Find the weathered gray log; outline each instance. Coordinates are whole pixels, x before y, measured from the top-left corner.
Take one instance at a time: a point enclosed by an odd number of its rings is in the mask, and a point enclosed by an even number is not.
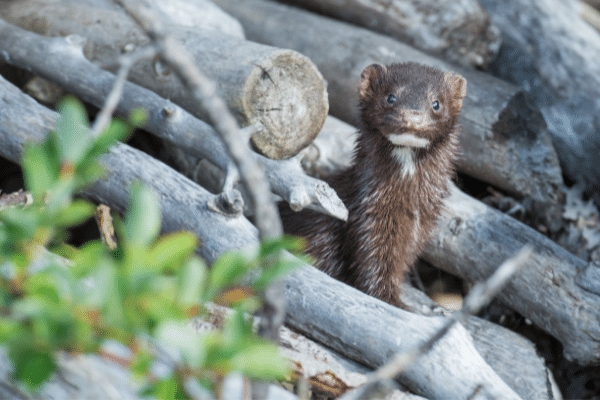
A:
[[[355,143],[358,133],[356,128],[332,116],[328,116],[321,131],[312,143],[305,149],[300,152],[295,158],[299,159],[304,170],[311,176],[320,177],[324,177],[328,176],[342,168],[350,165],[352,160]]]
[[[310,143],[322,127],[328,110],[327,93],[323,77],[309,59],[295,51],[279,49],[246,41],[213,31],[177,25],[172,25],[167,28],[170,35],[181,42],[192,55],[197,66],[206,75],[217,83],[219,95],[223,97],[242,125],[260,123],[266,128],[252,137],[253,145],[267,157],[280,159],[292,156]],[[45,0],[23,0],[0,5],[0,16],[9,22],[28,30],[48,36],[62,36],[77,34],[85,37],[84,53],[88,59],[114,69],[116,60],[124,51],[149,45],[148,38],[129,17],[119,12],[71,4],[67,5]],[[141,60],[131,69],[130,80],[170,99],[191,112],[198,112],[193,105],[194,100],[171,70],[156,60]],[[200,118],[207,119],[207,115],[197,113]]]
[[[499,29],[490,24],[490,18],[476,0],[413,0],[409,1],[393,0],[278,0],[282,2],[297,5],[328,16],[353,23],[395,38],[425,52],[465,66],[486,67],[497,55],[501,43]]]
[[[107,171],[106,176],[89,188],[83,191],[83,195],[97,202],[106,204],[122,213],[127,206],[129,185],[134,181],[144,182],[156,191],[161,205],[162,227],[163,232],[186,230],[194,232],[200,240],[198,253],[210,263],[220,254],[229,249],[236,248],[249,248],[258,244],[256,228],[242,216],[228,217],[209,211],[208,204],[216,197],[160,162],[143,153],[124,144],[117,144],[101,159]],[[42,106],[0,77],[0,156],[18,163],[25,141],[40,141],[54,125],[58,114]]]
[[[294,311],[287,315],[286,324],[294,329],[348,357],[373,368],[381,365],[397,352],[412,349],[434,334],[444,324],[444,318],[419,316],[391,306],[333,279],[312,267],[305,267],[285,277],[286,298],[289,309]],[[481,398],[492,399],[499,396],[506,399],[520,397],[491,370],[474,348],[470,336],[461,325],[457,325],[428,352],[399,376],[399,381],[418,394],[433,399],[467,398],[476,392]]]
[[[171,0],[167,1],[155,1],[151,3],[164,17],[172,23],[187,26],[195,27],[210,30],[216,30],[241,39],[245,39],[243,29],[241,25],[237,20],[226,13],[209,0]],[[112,0],[54,0],[65,4],[84,5],[92,7],[101,8],[121,12],[125,11]]]
[[[490,275],[498,264],[528,243],[536,250],[528,263],[510,282],[498,296],[499,300],[528,318],[535,324],[559,340],[563,345],[564,356],[582,365],[597,364],[600,360],[600,295],[588,290],[578,282],[578,276],[587,273],[592,277],[599,267],[587,264],[533,229],[470,197],[453,187],[451,196],[445,202],[445,208],[436,231],[423,254],[423,258],[434,265],[472,282],[481,280]],[[594,276],[599,277],[600,270]]]
[[[544,121],[536,110],[532,108],[521,91],[511,85],[477,71],[458,70],[468,81],[468,89],[460,119],[462,130],[460,136],[462,155],[458,164],[459,170],[521,197],[529,197],[544,202],[553,202],[557,187],[562,184],[562,176],[554,149],[545,131]],[[430,65],[445,70],[456,69],[448,64],[424,54],[388,37],[288,6],[261,0],[215,0],[218,4],[242,23],[249,39],[268,44],[294,49],[310,57],[327,79],[331,110],[332,115],[355,125],[358,100],[357,90],[361,69],[369,64],[414,61]]]
[[[279,330],[279,348],[282,354],[292,362],[293,381],[305,379],[312,390],[318,397],[337,398],[348,391],[365,383],[367,379],[366,375],[370,373],[371,369],[347,358],[335,351],[324,346],[297,332],[291,330],[283,325]],[[196,332],[204,332],[210,330],[222,329],[225,324],[234,314],[232,309],[216,304],[210,303],[205,305],[208,312],[205,317],[192,319],[192,325]],[[425,400],[421,397],[396,390],[387,400]],[[253,318],[253,325],[257,326],[257,317]]]
[[[64,89],[97,106],[102,106],[113,85],[115,78],[113,74],[101,69],[86,59],[80,49],[63,38],[49,38],[29,32],[0,20],[0,47],[4,50],[0,55],[9,63],[37,74],[58,84]],[[225,172],[226,190],[230,190],[238,178],[238,173],[221,140],[212,127],[193,116],[175,104],[140,86],[127,82],[116,110],[119,115],[126,116],[135,108],[142,108],[148,111],[148,120],[144,128],[197,158],[206,158]],[[307,207],[344,220],[347,215],[347,211],[335,192],[325,183],[305,175],[296,162],[289,160],[275,161],[256,155],[265,164],[271,190],[283,198],[296,210]]]
[[[600,117],[600,104],[597,100],[600,92],[600,34],[577,15],[577,6],[575,0],[513,0],[500,2],[484,0],[480,3],[487,9],[493,21],[503,32],[503,44],[499,56],[490,69],[500,77],[521,86],[540,109],[546,120],[566,176],[570,179],[584,184],[587,192],[593,195],[595,202],[600,205],[600,164],[597,159],[600,149]]]
[[[466,330],[471,334],[475,348],[504,381],[508,384],[524,399],[556,399],[561,398],[559,393],[554,392],[555,387],[548,384],[548,380],[554,383],[554,378],[546,366],[543,358],[539,356],[535,345],[530,341],[519,334],[508,329],[472,315],[463,324]],[[455,312],[444,308],[435,303],[422,292],[404,283],[400,296],[404,304],[410,307],[412,311],[420,315],[431,316],[449,315]]]

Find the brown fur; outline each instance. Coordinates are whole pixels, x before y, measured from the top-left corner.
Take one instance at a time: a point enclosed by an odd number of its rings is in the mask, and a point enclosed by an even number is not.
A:
[[[436,224],[453,170],[452,164],[458,150],[457,121],[466,91],[466,81],[461,76],[413,63],[383,65],[373,64],[363,69],[359,90],[362,122],[351,167],[333,176],[328,180],[348,208],[349,216],[345,222],[308,210],[295,213],[284,210],[282,216],[286,232],[307,238],[307,253],[315,258],[317,266],[330,275],[390,304],[400,305],[398,294],[405,273],[414,263]],[[396,146],[387,136],[406,133],[428,140],[430,146],[414,148],[414,169],[410,168],[410,160],[395,155]],[[435,111],[432,106],[433,101],[439,101],[440,109]],[[397,97],[392,105],[388,101],[389,94]]]

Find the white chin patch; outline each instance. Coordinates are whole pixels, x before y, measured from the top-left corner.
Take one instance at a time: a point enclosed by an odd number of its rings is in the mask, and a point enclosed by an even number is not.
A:
[[[396,161],[400,164],[402,171],[403,177],[412,177],[414,174],[416,169],[414,157],[415,158],[414,149],[410,147],[403,147],[397,146],[392,151],[392,155]]]
[[[428,147],[430,143],[428,139],[420,138],[413,135],[409,133],[405,133],[403,134],[391,134],[387,136],[388,140],[392,143],[397,146],[401,146],[411,148],[424,148]]]

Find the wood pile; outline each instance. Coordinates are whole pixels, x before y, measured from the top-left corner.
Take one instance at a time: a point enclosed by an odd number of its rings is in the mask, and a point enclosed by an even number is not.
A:
[[[587,65],[595,59],[574,33],[555,44],[554,61],[540,57],[544,33],[559,30],[558,22],[581,20],[550,0],[512,0],[508,2],[473,1],[287,0],[179,0],[152,5],[163,15],[165,32],[183,45],[197,67],[216,84],[217,92],[243,127],[239,141],[253,146],[255,160],[263,165],[271,191],[297,210],[309,208],[346,220],[348,211],[332,189],[321,179],[351,162],[355,132],[358,82],[362,68],[368,64],[413,61],[461,73],[469,83],[461,117],[459,187],[453,187],[440,223],[422,258],[431,265],[473,283],[486,280],[496,268],[526,245],[533,247],[532,255],[498,295],[496,306],[516,312],[561,347],[561,358],[585,367],[600,364],[600,269],[595,261],[600,241],[598,210],[582,200],[581,193],[600,185],[598,163],[591,162],[598,148],[591,133],[597,122],[594,100],[600,92]],[[152,186],[161,200],[163,232],[189,229],[201,239],[198,253],[210,263],[227,249],[252,249],[258,244],[259,232],[243,212],[249,196],[237,184],[242,172],[220,138],[209,112],[198,111],[197,102],[170,66],[147,54],[152,41],[120,7],[107,0],[20,0],[0,3],[0,57],[6,64],[0,68],[0,157],[18,163],[25,141],[39,141],[52,127],[57,115],[15,86],[21,70],[101,108],[116,80],[125,54],[132,64],[114,113],[121,116],[140,106],[150,111],[146,130],[183,155],[190,170],[176,171],[147,153],[119,143],[103,159],[109,174],[81,195],[121,212],[125,209],[129,184],[136,179]],[[413,350],[434,335],[452,314],[409,286],[400,295],[413,313],[394,308],[345,285],[308,265],[285,279],[286,325],[280,332],[285,353],[293,360],[300,381],[306,378],[319,398],[349,395],[368,380],[368,368],[379,368],[394,354]],[[530,340],[484,318],[471,317],[454,328],[396,378],[401,387],[389,398],[428,399],[462,398],[561,399],[551,371]],[[86,362],[65,355],[60,364],[72,383],[54,379],[39,396],[103,397],[102,384],[113,374],[126,374],[102,367],[93,356]],[[4,362],[0,398],[17,398]],[[125,378],[113,381],[121,398],[137,398],[133,388]],[[526,27],[525,20],[541,8],[546,11],[536,31]],[[563,184],[563,173],[584,185],[578,195]],[[74,371],[88,368],[103,377],[87,385],[85,376]],[[586,259],[572,254],[574,236],[583,242]],[[529,43],[526,64],[520,66],[514,57]],[[496,199],[470,187],[468,181],[492,190]],[[203,180],[205,187],[184,176],[207,175],[215,177]],[[511,205],[507,214],[491,207],[504,202]],[[568,121],[568,131],[561,133],[559,121]],[[582,71],[573,72],[573,53]],[[482,71],[488,68],[512,84]],[[524,10],[521,18],[510,18],[517,10]],[[579,204],[593,208],[586,215]],[[511,22],[520,29],[509,34]],[[574,168],[575,159],[585,167]]]

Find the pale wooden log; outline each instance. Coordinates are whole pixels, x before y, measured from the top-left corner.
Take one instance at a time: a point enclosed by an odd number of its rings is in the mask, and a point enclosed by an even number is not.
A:
[[[115,81],[114,75],[101,69],[86,59],[76,45],[62,38],[48,38],[24,30],[0,20],[0,46],[3,50],[3,56],[9,63],[37,74],[58,84],[66,90],[99,107],[103,104]],[[238,173],[222,142],[212,127],[193,116],[177,105],[140,86],[127,82],[116,110],[119,115],[126,116],[135,108],[142,108],[148,111],[148,120],[144,128],[195,157],[206,158],[225,172],[225,190],[230,190],[238,178]],[[325,182],[306,176],[296,162],[291,160],[277,161],[270,160],[257,154],[256,156],[265,164],[271,190],[289,203],[295,211],[307,207],[344,220],[347,216],[347,211],[335,192]]]
[[[258,245],[256,228],[242,216],[229,217],[210,211],[208,205],[216,197],[193,182],[177,173],[164,164],[137,150],[123,144],[117,144],[101,159],[108,175],[81,193],[96,202],[106,204],[117,211],[122,212],[127,208],[129,186],[134,181],[141,181],[153,188],[157,194],[161,205],[162,225],[162,232],[185,230],[193,231],[200,240],[198,253],[210,263],[220,254],[231,248],[249,248]],[[40,105],[0,76],[0,155],[14,162],[19,162],[22,149],[25,141],[40,141],[53,126],[58,114]]]
[[[242,26],[237,20],[226,13],[209,0],[171,0],[167,1],[155,1],[151,3],[166,19],[175,24],[194,27],[211,30],[216,30],[241,39],[245,38]],[[123,12],[123,9],[111,0],[53,0],[61,3],[75,5],[84,5],[116,11]]]
[[[600,103],[597,98],[600,91],[600,34],[578,16],[578,8],[575,0],[512,0],[500,2],[484,0],[480,3],[488,11],[493,22],[502,30],[503,42],[498,58],[490,67],[492,72],[503,79],[521,86],[543,113],[566,176],[571,180],[584,184],[587,192],[600,204],[600,164],[597,157],[600,151],[600,117]]]
[[[445,209],[439,222],[438,228],[423,254],[423,258],[434,265],[472,282],[484,279],[492,273],[499,263],[526,244],[531,245],[535,250],[528,264],[510,282],[498,296],[503,303],[530,319],[533,323],[559,340],[563,345],[564,356],[583,365],[600,363],[600,352],[593,350],[600,347],[600,279],[600,268],[584,262],[533,229],[470,197],[453,187],[451,196],[445,201]],[[589,281],[590,289],[579,282],[583,273],[596,279],[596,287]]]
[[[286,298],[289,309],[294,311],[286,316],[286,324],[292,328],[348,357],[371,367],[376,367],[387,361],[389,357],[397,352],[412,349],[432,335],[444,324],[444,318],[418,316],[382,302],[342,283],[311,267],[305,267],[285,277]],[[520,398],[485,362],[474,348],[470,336],[461,325],[457,325],[429,352],[425,354],[399,376],[400,381],[416,393],[431,399],[468,398],[481,385],[478,397],[492,399],[499,396],[506,399]]]
[[[490,24],[490,18],[476,0],[413,0],[409,1],[393,0],[278,0],[282,2],[297,5],[328,16],[353,23],[395,38],[425,52],[465,66],[474,66],[483,68],[494,59],[498,52],[501,43],[499,29]]]
[[[266,128],[251,137],[253,144],[262,153],[271,158],[281,159],[293,156],[312,141],[323,125],[328,110],[327,93],[323,77],[309,59],[294,51],[279,49],[246,41],[213,31],[171,24],[167,29],[169,35],[183,44],[192,55],[198,68],[211,79],[218,83],[218,94],[223,97],[242,125],[260,123]],[[24,0],[0,5],[0,15],[6,20],[25,29],[49,36],[62,36],[77,34],[85,37],[84,53],[88,59],[114,69],[114,62],[123,51],[148,45],[149,41],[143,32],[126,16],[119,12],[73,4],[67,5],[45,0]],[[156,60],[144,60],[137,63],[131,71],[130,80],[156,92],[163,97],[168,98],[206,121],[208,116],[196,109],[193,99],[171,70]]]
[[[496,186],[520,197],[529,197],[542,202],[554,202],[556,190],[562,183],[562,177],[556,155],[546,131],[543,120],[538,112],[529,105],[522,92],[510,85],[480,72],[458,69],[468,81],[467,95],[459,121],[462,128],[460,133],[461,155],[458,165],[460,171]],[[272,45],[292,48],[308,56],[316,64],[327,80],[332,115],[351,123],[355,124],[358,99],[357,89],[362,68],[374,62],[384,63],[412,61],[426,64],[445,70],[457,70],[450,65],[385,36],[288,6],[261,0],[215,0],[218,4],[242,23],[249,39]]]

